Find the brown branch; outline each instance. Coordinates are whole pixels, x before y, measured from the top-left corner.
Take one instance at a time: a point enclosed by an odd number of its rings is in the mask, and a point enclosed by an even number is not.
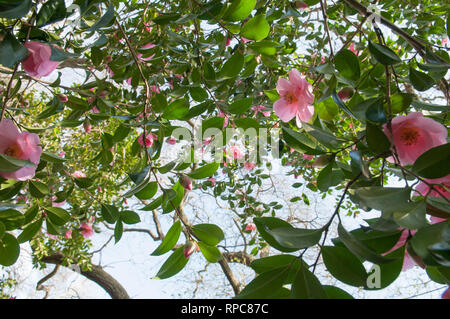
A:
[[[93,265],[91,271],[85,271],[81,270],[80,273],[88,279],[96,283],[100,286],[110,295],[112,299],[130,299],[130,298],[124,287],[116,280],[110,275],[104,271],[102,267],[97,265]],[[40,260],[44,262],[57,265],[63,265],[63,255],[60,253],[58,253],[53,255],[44,257]]]
[[[219,261],[219,263],[224,273],[232,287],[235,294],[236,295],[240,294],[241,289],[241,285],[234,275],[230,267],[229,266],[228,262],[223,256]]]
[[[242,251],[238,252],[223,252],[222,254],[223,256],[228,262],[233,263],[239,263],[248,266],[250,266],[251,262],[252,262],[257,259],[257,258],[252,255]]]
[[[38,282],[36,286],[36,290],[43,291],[45,291],[45,295],[43,298],[43,299],[47,299],[49,294],[49,288],[45,286],[42,285],[51,278],[56,275],[56,274],[59,269],[60,265],[58,263],[53,270],[47,275],[40,280]]]

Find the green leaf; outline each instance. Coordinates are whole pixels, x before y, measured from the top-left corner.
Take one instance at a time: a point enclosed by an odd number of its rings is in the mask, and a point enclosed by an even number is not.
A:
[[[114,230],[114,233],[115,243],[119,242],[123,234],[123,224],[121,220],[118,220],[116,223]]]
[[[266,38],[269,34],[270,30],[270,26],[266,20],[264,14],[258,14],[249,20],[242,28],[240,33],[243,37],[251,40],[260,41]]]
[[[115,223],[119,217],[119,212],[117,208],[115,206],[106,204],[102,204],[101,210],[101,214],[105,221],[111,224]]]
[[[409,79],[415,89],[419,91],[425,91],[429,89],[435,85],[435,82],[433,78],[427,74],[423,72],[418,71],[410,67],[409,72]]]
[[[380,154],[386,152],[390,149],[391,144],[388,138],[387,137],[379,127],[369,122],[367,122],[366,127],[366,141],[370,150],[376,154]]]
[[[334,63],[336,68],[339,72],[339,75],[348,80],[352,82],[356,82],[360,77],[360,68],[359,61],[356,55],[352,51],[345,49],[343,49],[336,54],[334,58]]]
[[[20,1],[16,1],[13,3],[7,2],[9,3],[3,4],[2,2],[2,8],[0,12],[0,18],[15,19],[19,19],[25,16],[30,10],[32,6],[32,1],[30,0],[22,0]]]
[[[163,201],[162,207],[163,209],[163,213],[167,213],[171,212],[177,207],[180,205],[184,197],[185,188],[178,182],[173,186],[174,187],[163,194],[168,196]]]
[[[373,57],[380,63],[384,65],[393,65],[402,62],[400,58],[398,57],[394,51],[387,47],[374,43],[371,41],[369,41],[369,50]]]
[[[62,158],[55,154],[43,151],[41,155],[41,160],[52,163],[56,163],[60,164],[66,162],[64,161],[68,161],[66,159]]]
[[[6,67],[11,68],[17,63],[23,60],[27,57],[28,51],[15,37],[8,32],[4,38],[0,43],[0,63]],[[1,166],[2,159],[0,159],[0,164]]]
[[[189,259],[184,257],[184,244],[183,246],[174,251],[171,255],[164,263],[161,267],[156,276],[156,278],[163,279],[169,278],[175,275],[181,271],[185,266],[187,263]]]
[[[316,245],[319,241],[321,237],[323,229],[314,230],[310,229],[301,229],[289,227],[284,227],[282,228],[278,228],[272,229],[266,228],[267,233],[271,235],[280,245],[289,249],[297,249],[297,250],[309,247]]]
[[[263,273],[259,275],[248,284],[236,297],[236,299],[269,299],[276,295],[281,288],[285,281],[290,271],[290,267],[285,267],[276,269]]]
[[[63,20],[67,15],[67,11],[64,0],[50,0],[43,4],[37,15],[36,20],[36,26],[41,27],[59,21]]]
[[[432,256],[430,249],[431,246],[441,241],[443,235],[445,230],[448,229],[448,222],[442,222],[436,224],[427,226],[417,231],[417,233],[411,238],[410,243],[414,251],[423,261],[426,265],[437,266],[439,265]]]
[[[381,264],[388,263],[394,261],[394,259],[387,258],[380,255],[375,252],[369,247],[349,233],[345,230],[341,223],[338,226],[338,231],[339,237],[344,244],[351,252],[360,257],[376,264]]]
[[[216,225],[212,224],[199,224],[192,226],[192,230],[198,239],[209,245],[214,246],[216,245],[225,238],[225,236],[221,228]]]
[[[123,196],[123,197],[128,198],[146,189],[146,188],[149,184],[149,178],[141,182],[140,184],[136,185],[126,193]]]
[[[320,191],[325,192],[331,187],[339,185],[344,179],[344,174],[342,170],[337,167],[334,161],[333,161],[321,170],[317,178],[317,187],[318,187]]]
[[[386,120],[386,116],[384,111],[384,107],[381,99],[378,99],[373,102],[375,103],[371,103],[366,110],[365,115],[366,119],[373,122],[380,123],[384,123],[388,120]]]
[[[37,166],[35,164],[31,162],[26,160],[18,159],[2,154],[0,154],[0,171],[3,172],[14,172],[24,167],[33,167]]]
[[[233,0],[231,4],[227,9],[224,14],[223,19],[226,21],[240,21],[246,18],[251,13],[254,8],[256,4],[256,0]]]
[[[242,114],[244,113],[251,107],[253,100],[252,98],[243,98],[245,99],[241,99],[234,102],[228,107],[228,111],[233,114]]]
[[[354,299],[352,296],[345,291],[340,288],[333,286],[325,285],[323,286],[322,286],[326,293],[328,299]]]
[[[80,188],[84,189],[88,188],[93,185],[94,181],[93,179],[86,177],[87,178],[81,177],[83,178],[74,178],[74,181],[76,185]]]
[[[143,200],[148,200],[152,198],[156,194],[158,189],[158,185],[157,182],[150,182],[150,183],[146,185],[143,189],[139,191],[134,194],[138,199]]]
[[[169,230],[159,246],[150,254],[153,256],[159,256],[164,254],[171,250],[176,244],[177,243],[181,233],[181,223],[179,220],[173,224]]]
[[[132,224],[136,224],[140,222],[141,222],[140,216],[135,212],[130,210],[120,211],[120,220],[127,224],[131,225]]]
[[[139,210],[147,211],[151,211],[157,209],[158,207],[162,205],[163,201],[163,195],[161,195],[149,204]]]
[[[327,269],[331,274],[334,277],[340,281],[349,285],[357,287],[361,287],[366,285],[367,274],[364,267],[357,257],[352,254],[349,250],[343,247],[331,246],[324,246],[322,249],[323,260]]]
[[[259,134],[259,130],[260,126],[259,122],[255,119],[253,118],[243,117],[245,118],[238,118],[234,121],[237,129],[238,128],[242,129],[245,131],[250,128],[256,129],[255,130],[257,135]]]
[[[2,211],[0,211],[0,220],[3,224],[4,225],[6,230],[9,231],[14,230],[18,228],[24,224],[24,219],[25,221],[24,215],[22,215],[19,211],[12,209],[6,209]]]
[[[315,275],[306,268],[302,263],[292,285],[291,292],[291,298],[300,299],[326,299],[327,295],[323,287],[320,282]]]
[[[440,178],[446,176],[450,174],[450,165],[447,164],[450,163],[450,142],[430,149],[417,158],[413,165],[412,170],[417,174],[422,177],[431,179],[435,179]]]
[[[336,137],[331,133],[317,127],[309,124],[307,123],[302,123],[302,127],[304,128],[306,132],[315,138],[322,144],[327,147],[334,149],[336,149],[343,145],[341,144],[345,141],[340,138]]]
[[[0,265],[7,267],[13,265],[17,260],[20,254],[20,247],[18,242],[16,238],[12,235],[8,233],[5,233],[0,241]]]
[[[278,255],[261,258],[255,260],[251,262],[250,266],[255,272],[259,274],[279,268],[286,267],[291,264],[296,260],[296,256],[290,255],[285,254],[283,255]]]
[[[131,128],[122,124],[116,129],[116,130],[113,136],[112,140],[114,144],[118,143],[125,139],[131,131]]]
[[[282,127],[283,134],[283,138],[286,142],[288,146],[301,153],[305,153],[314,155],[323,153],[324,152],[317,149],[317,143],[305,135],[299,132],[293,130],[285,126]]]
[[[112,22],[114,18],[115,14],[114,6],[111,4],[110,4],[105,14],[91,27],[87,30],[85,31],[90,32],[95,31],[106,26]]]
[[[30,181],[29,184],[29,191],[32,196],[36,198],[41,198],[49,194],[51,192],[50,191],[49,187],[45,184],[41,182],[35,181]]]
[[[44,207],[44,211],[46,212],[48,217],[52,223],[58,226],[62,226],[70,220],[70,214],[65,210],[61,208],[57,207]]]
[[[222,257],[222,255],[219,249],[215,246],[208,245],[201,241],[197,243],[200,249],[200,250],[205,258],[208,262],[215,263],[219,261]]]
[[[392,216],[397,224],[403,228],[412,229],[419,229],[426,225],[427,225],[426,214],[426,202],[412,202],[407,205],[394,212]]]
[[[374,273],[372,275],[379,276],[380,282],[377,288],[375,284],[378,282],[372,282],[371,279],[371,271],[369,271],[367,285],[372,284],[374,287],[367,287],[364,289],[373,290],[384,289],[394,282],[399,276],[401,274],[404,261],[405,251],[405,247],[403,246],[390,253],[386,255],[386,257],[395,259],[394,261],[380,265],[379,264],[379,268],[380,272],[378,274]],[[373,268],[375,272],[377,268]]]
[[[0,241],[4,235],[6,231],[6,229],[5,225],[1,222],[0,223]]]
[[[249,48],[253,51],[260,54],[263,54],[263,56],[272,56],[276,54],[278,50],[278,48],[282,47],[279,43],[271,41],[265,40],[264,41],[248,43],[247,46]],[[253,66],[246,72],[245,73],[249,72],[249,74],[253,73],[254,69],[256,68],[257,64],[256,60],[252,60],[249,65]],[[276,101],[278,98],[276,100],[272,100],[272,98],[268,97],[273,101]]]
[[[208,98],[208,94],[206,90],[200,87],[190,87],[189,90],[190,96],[191,94],[192,99],[198,102],[201,102]]]
[[[65,230],[64,227],[53,224],[49,218],[46,219],[46,224],[47,232],[52,235],[60,235],[64,234]]]
[[[41,228],[43,221],[44,220],[40,219],[39,220],[35,222],[30,224],[26,227],[24,229],[21,234],[17,237],[18,243],[22,243],[26,242],[30,240],[38,233]],[[1,235],[0,238],[1,240]]]
[[[213,162],[205,165],[199,168],[194,170],[187,174],[190,177],[194,179],[201,179],[205,178],[210,177],[216,172],[220,165],[220,163]]]
[[[233,78],[237,76],[240,72],[242,69],[244,65],[244,57],[241,53],[237,52],[236,52],[225,62],[222,68],[219,73],[219,77],[225,79]]]
[[[187,100],[188,99],[182,98],[174,101],[167,106],[164,111],[162,117],[169,120],[182,120],[189,110],[189,104]]]
[[[402,112],[408,109],[411,104],[413,100],[413,96],[412,94],[404,93],[397,93],[390,96],[391,105],[391,109],[393,114],[397,114]],[[387,110],[387,104],[385,104],[385,110]]]
[[[221,132],[224,126],[224,117],[212,117],[202,121],[202,125],[201,129],[202,131],[202,136],[204,136],[207,129],[211,128],[215,128]]]
[[[290,224],[283,220],[277,218],[271,217],[257,217],[259,218],[254,218],[254,222],[257,227],[258,231],[267,243],[274,248],[283,252],[291,252],[299,250],[295,248],[289,248],[282,246],[277,242],[273,236],[266,231],[266,229],[272,230],[278,228],[294,228]]]
[[[353,195],[352,200],[357,200],[360,204],[364,204],[364,205],[373,209],[389,212],[390,211],[394,211],[406,205],[410,198],[411,188],[396,188],[390,187],[373,186],[369,187],[361,187],[354,190],[349,190],[349,193]]]

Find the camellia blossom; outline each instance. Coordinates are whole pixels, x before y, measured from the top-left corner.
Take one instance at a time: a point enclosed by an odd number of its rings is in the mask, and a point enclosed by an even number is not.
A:
[[[75,171],[72,175],[73,177],[78,178],[86,178],[86,174],[83,172],[79,170]]]
[[[306,160],[312,160],[314,157],[314,155],[302,154],[302,158]]]
[[[154,141],[157,140],[157,136],[155,134],[151,133],[145,137],[145,142],[144,139],[144,134],[141,134],[138,139],[138,142],[141,146],[150,147],[152,146]]]
[[[94,233],[91,225],[87,223],[82,223],[80,227],[80,232],[84,238],[88,238],[92,236],[93,234]]]
[[[255,163],[251,162],[245,162],[244,165],[245,169],[249,170],[249,171],[254,169],[256,165]]]
[[[65,205],[66,203],[66,201],[64,200],[60,202],[57,202],[57,196],[53,196],[52,199],[52,207],[61,207]]]
[[[4,118],[0,123],[0,153],[14,158],[27,160],[36,165],[36,166],[31,166],[20,168],[19,170],[11,172],[4,172],[0,171],[0,176],[6,179],[11,179],[23,181],[30,179],[34,177],[37,164],[39,164],[42,151],[39,138],[37,134],[26,132],[20,132],[13,122],[11,120]]]
[[[397,243],[388,251],[382,254],[383,256],[388,254],[397,249],[406,245],[410,230],[406,229],[404,229]],[[406,249],[405,250],[404,260],[403,262],[402,271],[405,271],[413,267],[415,263],[412,258],[408,253]],[[411,230],[411,235],[414,235],[417,231],[415,230]]]
[[[360,53],[360,51],[356,50],[354,46],[354,43],[351,43],[349,47],[349,50],[353,52],[354,54],[358,56]]]
[[[229,152],[233,159],[242,159],[243,155],[241,150],[239,146],[234,145],[230,148]]]
[[[289,80],[280,77],[276,87],[277,91],[280,95],[280,99],[274,103],[274,113],[284,122],[288,122],[295,117],[298,128],[302,126],[302,122],[306,122],[310,120],[314,113],[314,106],[312,105],[314,98],[312,85],[302,76],[300,74],[298,70],[294,69],[289,72]]]
[[[67,230],[64,236],[65,239],[70,239],[72,236],[72,230]]]
[[[182,186],[186,189],[192,191],[193,188],[191,179],[187,176],[183,174],[182,174],[180,178],[180,182],[181,186]]]
[[[218,116],[220,117],[224,117],[224,127],[227,127],[228,125],[229,120],[227,115],[221,110],[219,110]]]
[[[437,184],[433,186],[438,189],[439,192],[447,198],[450,198],[450,175],[441,178],[435,179],[425,179],[425,181],[431,184]],[[430,186],[423,182],[420,182],[415,189],[417,192],[423,196],[427,195],[433,197],[438,197],[442,196],[435,190],[431,190],[429,194],[428,193],[430,190]],[[437,186],[437,185],[441,185],[442,186]]]
[[[406,116],[400,115],[396,117],[392,120],[392,128],[393,144],[395,145],[401,165],[409,165],[414,163],[417,158],[425,152],[432,148],[446,143],[446,139],[448,134],[447,130],[445,126],[429,118],[425,118],[421,112],[413,112]],[[383,130],[387,137],[390,139],[390,133],[385,123]],[[392,157],[388,160],[392,161]]]
[[[248,223],[245,228],[245,232],[246,231],[250,232],[256,229],[256,225],[253,223]]]
[[[216,179],[212,177],[207,179],[209,180],[207,181],[210,181],[212,186],[214,187],[216,184]]]
[[[51,54],[51,50],[50,45],[35,41],[29,41],[24,44],[30,55],[22,62],[22,66],[26,73],[34,77],[41,77],[50,75],[58,66],[59,62],[50,60]]]

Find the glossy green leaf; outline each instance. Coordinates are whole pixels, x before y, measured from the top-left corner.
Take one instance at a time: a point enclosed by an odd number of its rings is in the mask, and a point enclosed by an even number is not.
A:
[[[266,229],[272,230],[278,228],[294,228],[290,224],[283,220],[277,218],[271,217],[260,217],[258,218],[254,218],[254,222],[258,230],[262,237],[266,240],[268,244],[274,248],[283,252],[290,252],[297,251],[297,248],[288,248],[281,245],[277,242],[273,236],[266,231]]]
[[[237,52],[236,52],[225,62],[220,72],[219,73],[219,77],[226,79],[235,77],[239,74],[242,69],[244,65],[244,57],[241,53]]]
[[[276,240],[278,244],[289,249],[297,249],[297,250],[310,247],[316,245],[319,241],[321,237],[322,233],[322,229],[303,229],[288,227],[284,227],[282,228],[278,228],[272,229],[266,228],[266,232],[272,236]]]
[[[348,80],[355,82],[360,78],[360,68],[358,59],[356,55],[351,51],[346,49],[342,49],[335,55],[334,60],[335,67],[339,71],[339,75]]]
[[[192,225],[192,229],[197,238],[207,244],[213,246],[217,245],[217,244],[225,238],[225,236],[221,228],[216,225],[212,224],[198,224],[193,226]]]
[[[86,31],[89,32],[95,31],[108,25],[112,22],[115,16],[115,12],[114,7],[112,4],[110,4],[107,9],[107,10],[103,16],[91,27]]]
[[[292,255],[285,254],[281,255],[277,255],[256,259],[251,262],[250,266],[255,272],[259,274],[275,269],[285,267],[293,263],[296,259],[296,257]]]
[[[130,210],[120,211],[120,219],[123,223],[131,225],[134,224],[141,222],[140,216],[135,212]]]
[[[164,279],[169,278],[175,275],[181,271],[185,266],[190,259],[184,257],[184,244],[183,246],[174,251],[168,259],[163,264],[155,277],[160,279]]]
[[[115,223],[116,221],[119,217],[119,212],[117,208],[115,206],[106,204],[102,204],[101,210],[101,214],[105,221],[111,224]]]
[[[118,220],[116,223],[114,230],[114,235],[115,243],[119,242],[122,237],[123,233],[123,224],[121,220]]]
[[[411,82],[414,88],[419,91],[425,91],[429,89],[435,85],[435,82],[433,78],[427,74],[423,72],[418,71],[410,67],[409,72],[409,79]]]
[[[289,267],[285,267],[276,269],[263,273],[259,275],[248,284],[246,286],[236,297],[238,299],[269,299],[276,294],[281,289],[284,282],[289,273],[290,269]]]
[[[326,299],[327,295],[323,287],[320,282],[315,275],[311,272],[302,264],[295,278],[291,288],[291,298],[300,299]]]
[[[20,252],[20,247],[18,242],[16,238],[12,235],[8,233],[5,233],[0,241],[0,265],[5,266],[5,267],[13,265],[17,260],[19,256]]]
[[[0,171],[5,172],[14,172],[24,167],[35,167],[36,165],[31,162],[26,160],[18,159],[2,154],[0,154]]]
[[[36,26],[39,27],[59,21],[63,20],[67,16],[67,11],[64,0],[50,0],[43,4],[37,15],[36,20]]]
[[[401,60],[394,51],[387,47],[374,43],[371,41],[369,41],[369,50],[371,54],[375,59],[378,62],[384,65],[392,65],[397,64],[401,62]]]
[[[369,122],[367,122],[366,127],[366,141],[370,150],[376,154],[380,154],[386,152],[390,149],[391,144],[389,140],[382,130],[377,126]]]
[[[0,12],[0,18],[15,19],[19,19],[25,16],[30,10],[32,6],[32,1],[30,0],[20,0],[22,1],[18,1],[7,3],[6,6],[2,4],[2,9]]]
[[[41,198],[49,194],[51,192],[50,191],[49,187],[45,184],[41,182],[37,181],[30,181],[29,184],[29,191],[32,196],[37,198]]]
[[[215,246],[208,245],[201,241],[197,243],[199,247],[201,252],[205,258],[208,262],[215,263],[219,261],[222,257],[222,255],[219,249]]]
[[[345,291],[340,288],[333,286],[325,285],[323,286],[322,286],[326,293],[328,299],[354,299],[352,296]]]
[[[266,38],[269,34],[270,30],[270,26],[265,17],[264,14],[258,14],[250,19],[242,28],[240,33],[243,37],[251,40],[260,41]]]
[[[178,221],[174,223],[168,231],[166,235],[159,246],[150,254],[153,256],[159,256],[164,254],[171,250],[176,244],[177,243],[181,233],[181,223],[178,219]]]
[[[187,174],[190,177],[194,179],[201,179],[205,178],[210,177],[216,172],[220,165],[220,163],[213,162],[205,165],[199,168],[194,170]]]
[[[256,0],[233,0],[231,4],[227,9],[223,17],[224,21],[240,21],[246,18],[251,13],[254,8],[256,4]]]
[[[22,243],[26,242],[30,240],[38,233],[41,228],[43,221],[44,220],[40,219],[35,222],[30,224],[26,227],[24,229],[21,233],[17,238],[18,242]]]
[[[242,114],[244,113],[251,107],[253,99],[251,98],[244,98],[246,99],[241,99],[234,102],[228,107],[228,111],[233,114]]]
[[[450,163],[450,142],[430,149],[417,158],[413,165],[412,170],[420,176],[425,178],[434,179],[440,178],[446,176],[450,174],[450,165],[447,164]]]
[[[58,226],[62,226],[70,220],[70,214],[65,210],[61,208],[57,207],[44,207],[44,210],[47,214],[48,219],[49,218],[52,223]]]

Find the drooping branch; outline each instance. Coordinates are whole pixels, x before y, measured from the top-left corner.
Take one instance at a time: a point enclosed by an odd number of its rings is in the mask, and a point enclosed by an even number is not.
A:
[[[130,299],[129,295],[125,289],[118,281],[105,271],[102,267],[97,265],[93,265],[91,271],[80,271],[81,275],[96,283],[106,291],[110,295],[112,299]],[[53,255],[42,258],[42,262],[58,265],[62,265],[63,259],[63,255],[59,253]]]

